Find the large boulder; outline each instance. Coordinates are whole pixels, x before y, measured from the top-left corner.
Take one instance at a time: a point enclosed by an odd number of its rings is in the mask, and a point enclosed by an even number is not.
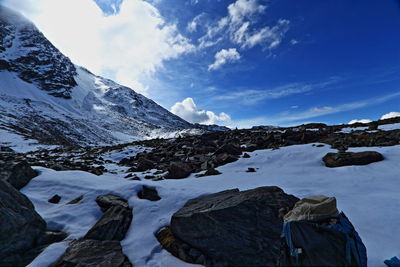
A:
[[[34,170],[31,167],[25,160],[17,162],[7,161],[0,161],[0,179],[4,180],[10,183],[14,187],[19,190],[29,183],[30,180],[39,174]]]
[[[34,209],[33,205],[28,198],[13,187],[8,183],[0,179],[0,266],[26,266],[36,255],[32,254],[31,250],[38,246],[46,230],[46,223]]]
[[[64,254],[58,261],[51,265],[53,267],[87,267],[91,266],[112,267],[131,267],[132,265],[122,251],[122,247],[118,241],[114,241],[106,240],[108,241],[90,240],[78,240],[73,242]]]
[[[189,200],[184,206],[171,217],[171,231],[177,238],[204,253],[207,258],[207,266],[225,266],[248,267],[274,266],[279,255],[280,239],[284,214],[291,209],[299,199],[291,195],[287,195],[279,187],[262,187],[251,190],[243,191],[236,189],[221,192]]]
[[[367,151],[363,152],[355,152],[333,153],[329,153],[322,158],[326,166],[331,168],[344,166],[359,165],[366,165],[375,162],[381,161],[385,158],[378,152],[372,151]]]

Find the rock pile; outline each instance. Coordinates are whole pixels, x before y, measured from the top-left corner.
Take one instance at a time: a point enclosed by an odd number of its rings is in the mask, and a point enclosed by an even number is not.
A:
[[[129,229],[132,219],[132,210],[130,209],[126,200],[116,195],[105,195],[97,197],[96,202],[100,207],[104,214],[100,219],[87,233],[82,239],[72,242],[66,252],[61,256],[59,260],[52,265],[52,267],[77,266],[92,266],[115,267],[128,267],[132,266],[128,258],[123,254],[120,242],[125,237],[126,233]]]

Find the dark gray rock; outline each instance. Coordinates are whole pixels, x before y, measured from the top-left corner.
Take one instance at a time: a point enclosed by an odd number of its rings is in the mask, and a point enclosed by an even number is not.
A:
[[[141,188],[143,189],[139,191],[137,195],[140,199],[146,199],[152,201],[157,201],[161,199],[162,198],[158,195],[158,191],[153,187],[150,187],[145,185]]]
[[[84,239],[105,240],[114,240],[121,241],[125,236],[130,226],[132,219],[132,209],[130,209],[127,200],[126,200],[119,196],[109,194],[97,197],[96,201],[99,206],[104,213],[100,220],[88,231],[84,238]]]
[[[378,152],[372,151],[367,151],[363,152],[355,152],[333,153],[329,153],[322,158],[326,166],[331,168],[344,166],[359,165],[366,165],[375,162],[381,161],[385,158]]]
[[[24,266],[30,263],[30,261],[38,254],[30,255],[24,255],[30,250],[38,245],[39,241],[46,229],[46,223],[34,209],[33,205],[26,196],[22,194],[8,183],[0,179],[0,266]]]
[[[87,267],[91,266],[112,267],[129,267],[133,266],[125,255],[123,254],[121,245],[118,241],[114,241],[106,240],[108,241],[90,240],[78,240],[73,242],[61,258],[55,263],[50,266],[55,267]]]
[[[272,186],[258,188],[241,192],[237,189],[224,191],[190,200],[178,211],[171,218],[171,229],[174,236],[193,247],[204,253],[208,261],[215,265],[222,264],[226,266],[249,267],[274,266],[279,255],[280,239],[284,214],[291,209],[299,199],[291,195],[287,195],[280,188]]]
[[[107,195],[103,195],[96,198],[96,202],[103,212],[114,206],[120,206],[125,208],[129,208],[128,202],[123,198],[119,196],[109,194]]]
[[[41,245],[48,245],[53,243],[62,241],[63,240],[68,236],[67,233],[60,231],[46,230],[44,233],[40,238],[38,242]]]
[[[53,196],[47,201],[50,203],[54,204],[58,204],[60,202],[61,198],[62,197],[57,194]]]
[[[0,179],[6,180],[8,182],[14,187],[19,190],[29,183],[30,180],[39,174],[34,170],[31,167],[25,160],[16,162],[12,161],[0,162]]]
[[[168,172],[165,178],[168,179],[180,179],[185,178],[189,176],[193,169],[192,168],[189,164],[181,162],[174,162],[172,163],[171,163],[168,169]]]
[[[218,149],[216,150],[215,154],[227,153],[233,155],[240,155],[242,154],[242,150],[239,146],[231,144],[227,143],[229,144],[225,144]]]
[[[76,204],[80,202],[83,198],[85,196],[82,195],[80,196],[79,196],[76,198],[67,203],[69,205]]]

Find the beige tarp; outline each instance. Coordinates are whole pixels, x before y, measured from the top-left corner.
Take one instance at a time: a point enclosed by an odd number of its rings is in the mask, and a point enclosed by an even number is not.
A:
[[[336,206],[336,197],[329,197],[322,195],[318,195],[304,198],[298,201],[295,205],[293,209],[287,213],[284,217],[284,221],[293,221],[308,220],[315,221],[338,216],[339,212]]]

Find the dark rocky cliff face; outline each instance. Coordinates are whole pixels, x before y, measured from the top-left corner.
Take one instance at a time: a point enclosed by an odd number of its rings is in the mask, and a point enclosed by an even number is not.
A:
[[[49,92],[49,94],[57,97],[70,98],[72,88],[77,85],[74,77],[76,74],[76,69],[73,63],[48,41],[44,35],[31,23],[25,20],[6,7],[0,6],[0,70],[6,70],[18,73],[18,77],[26,82],[36,84],[40,88]]]

